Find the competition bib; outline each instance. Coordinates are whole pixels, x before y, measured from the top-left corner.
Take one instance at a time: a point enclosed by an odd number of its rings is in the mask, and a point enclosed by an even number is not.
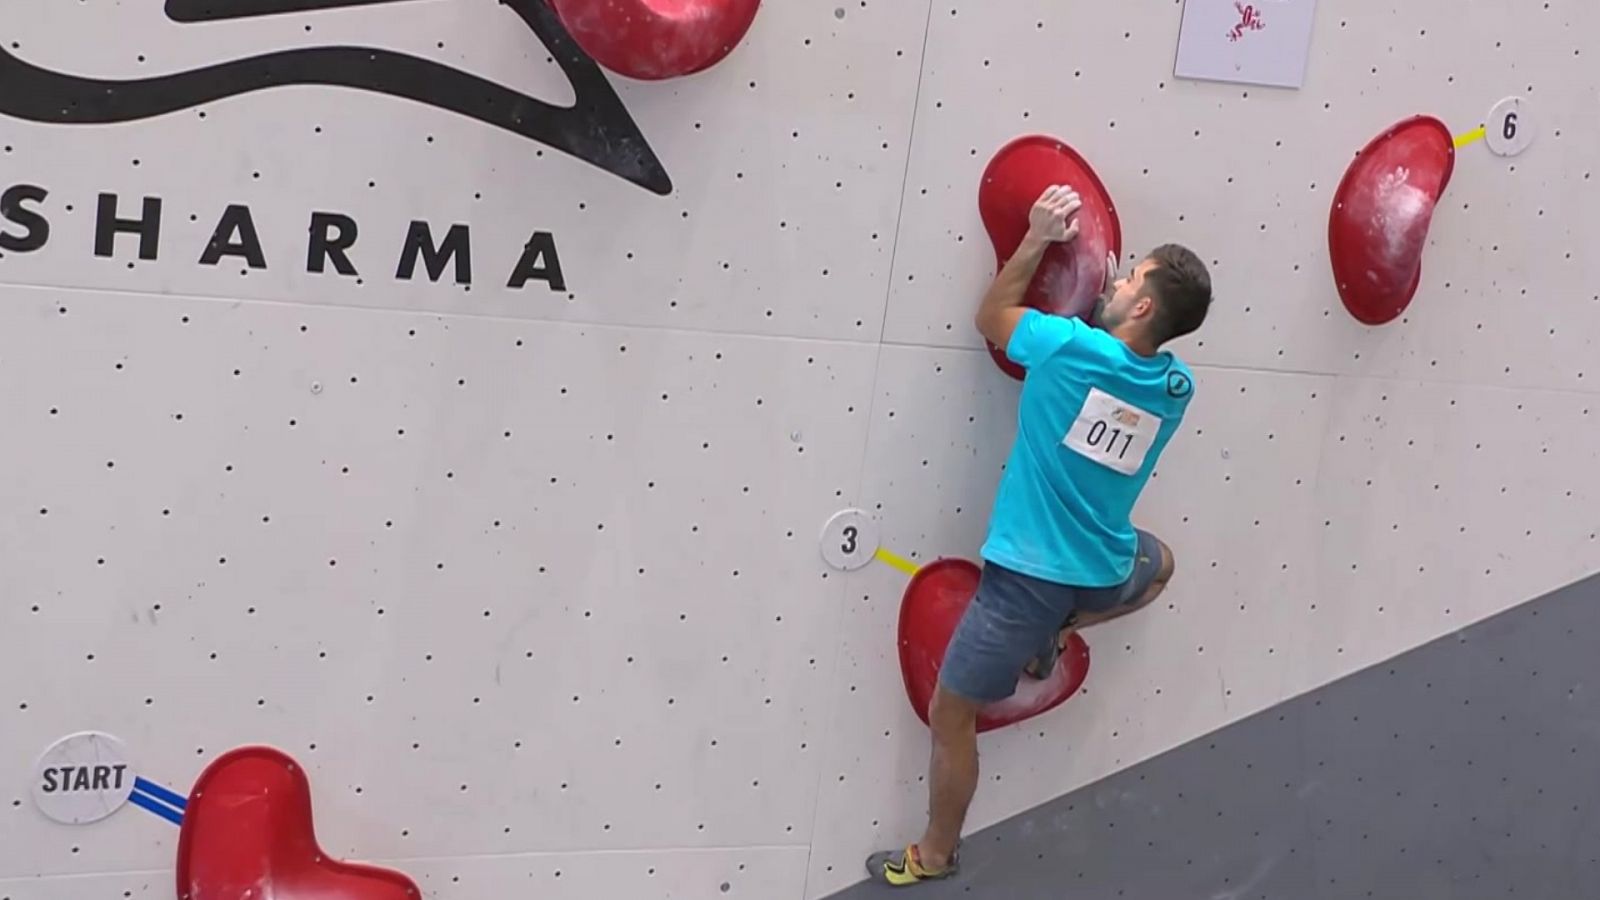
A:
[[[1096,388],[1091,388],[1075,421],[1063,440],[1064,445],[1099,464],[1125,475],[1136,474],[1143,465],[1148,451],[1158,435],[1162,422],[1160,418]]]

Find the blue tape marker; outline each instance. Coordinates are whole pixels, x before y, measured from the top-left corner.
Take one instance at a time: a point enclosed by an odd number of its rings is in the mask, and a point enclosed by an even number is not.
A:
[[[130,802],[175,824],[181,826],[183,821],[183,814],[153,798],[136,790],[130,796]]]
[[[161,800],[180,810],[186,809],[186,798],[172,791],[141,777],[136,777],[134,785],[135,790],[143,792]]]

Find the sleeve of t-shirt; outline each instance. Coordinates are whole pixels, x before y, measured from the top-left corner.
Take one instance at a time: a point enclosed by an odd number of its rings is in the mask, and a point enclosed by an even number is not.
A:
[[[1006,355],[1013,362],[1026,369],[1038,365],[1074,339],[1085,326],[1077,317],[1064,317],[1045,313],[1033,308],[1027,308],[1012,334],[1006,349]]]

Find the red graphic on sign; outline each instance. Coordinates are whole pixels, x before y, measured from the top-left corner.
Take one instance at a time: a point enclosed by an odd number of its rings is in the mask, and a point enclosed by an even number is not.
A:
[[[332,860],[318,845],[314,833],[309,784],[303,769],[289,756],[269,747],[246,747],[227,752],[211,763],[196,782],[185,809],[178,846],[177,883],[179,900],[237,900],[250,897],[277,900],[419,900],[421,892],[407,876],[390,870]]]
[[[933,696],[945,651],[964,612],[975,594],[981,573],[978,564],[959,558],[945,558],[920,568],[911,579],[903,596],[899,625],[899,650],[904,682],[913,711],[927,725],[929,704]],[[1010,698],[981,707],[976,730],[984,733],[1040,715],[1066,702],[1085,682],[1089,668],[1089,650],[1085,641],[1074,632],[1050,676],[1040,681],[1020,672],[1017,690]]]
[[[692,74],[713,66],[731,52],[749,30],[761,0],[549,0],[561,20],[576,41],[596,62],[622,75],[643,80],[661,80]]]
[[[1265,21],[1260,18],[1260,14],[1254,5],[1235,2],[1235,6],[1240,15],[1240,22],[1229,31],[1228,36],[1230,42],[1236,42],[1242,38],[1246,31],[1260,31],[1265,29],[1266,25]]]

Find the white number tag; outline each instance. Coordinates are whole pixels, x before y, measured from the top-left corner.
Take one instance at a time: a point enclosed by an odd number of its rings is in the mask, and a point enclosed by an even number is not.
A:
[[[1063,444],[1086,457],[1119,473],[1130,475],[1137,473],[1143,465],[1148,451],[1158,434],[1162,423],[1161,418],[1092,387],[1075,421],[1063,440]]]
[[[1486,142],[1491,151],[1500,156],[1515,156],[1528,149],[1535,138],[1534,115],[1522,97],[1511,96],[1502,100],[1493,107],[1486,122],[1485,131]]]

